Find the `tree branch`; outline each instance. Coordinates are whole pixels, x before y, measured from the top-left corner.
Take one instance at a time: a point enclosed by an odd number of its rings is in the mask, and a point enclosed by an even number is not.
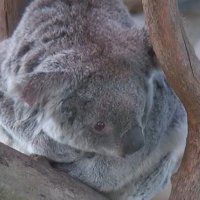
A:
[[[176,0],[143,0],[143,4],[146,24],[149,32],[151,42],[159,62],[166,75],[169,82],[186,107],[189,117],[189,134],[187,144],[186,153],[184,159],[183,165],[179,171],[173,179],[173,188],[171,198],[176,200],[189,199],[194,200],[199,199],[200,194],[199,185],[200,174],[199,170],[200,162],[199,158],[200,152],[200,85],[200,62],[196,56],[194,51],[189,42],[182,24]]]
[[[11,35],[17,24],[18,23],[21,16],[23,10],[28,2],[27,0],[1,0],[0,3],[0,41],[4,39],[5,39]]]
[[[37,161],[30,157],[24,155],[0,143],[0,199],[7,200],[15,199],[16,200],[67,200],[107,200],[105,198],[90,188],[79,182],[75,180],[65,173],[52,168],[49,163],[45,158],[40,159]]]
[[[149,31],[150,37],[154,50],[161,65],[170,83],[184,104],[186,108],[190,118],[193,121],[200,122],[200,89],[199,91],[200,83],[200,63],[195,53],[188,40],[181,22],[181,18],[178,9],[177,0],[143,0],[143,4],[145,16],[145,20]]]

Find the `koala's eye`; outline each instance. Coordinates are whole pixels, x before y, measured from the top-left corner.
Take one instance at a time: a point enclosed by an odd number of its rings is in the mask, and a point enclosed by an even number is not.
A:
[[[105,123],[101,121],[99,121],[99,123],[98,121],[94,127],[95,130],[99,132],[103,130],[105,127]]]

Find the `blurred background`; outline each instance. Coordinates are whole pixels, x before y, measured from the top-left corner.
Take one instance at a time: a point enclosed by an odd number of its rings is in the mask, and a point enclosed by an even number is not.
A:
[[[200,59],[200,0],[179,0],[179,6],[181,13],[183,17],[184,26],[186,30],[186,32],[191,43],[194,46],[196,54]],[[142,0],[124,0],[125,3],[134,17],[135,21],[137,25],[142,26],[144,25],[144,18],[142,10]]]

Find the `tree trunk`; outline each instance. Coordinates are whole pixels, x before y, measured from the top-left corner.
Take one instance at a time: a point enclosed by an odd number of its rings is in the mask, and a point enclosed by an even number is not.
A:
[[[0,0],[0,41],[6,38],[11,35],[17,24],[21,16],[21,14],[24,8],[28,1],[26,0]]]
[[[173,177],[173,188],[171,198],[171,200],[198,200],[200,197],[200,169],[199,171],[200,163],[200,124],[192,122],[189,122],[189,131],[190,129],[188,140],[184,161],[181,168],[177,174]]]
[[[189,43],[182,25],[176,0],[143,0],[143,4],[146,24],[147,25],[152,45],[159,61],[166,75],[169,82],[184,104],[188,113],[189,121],[189,133],[185,156],[183,162],[182,166],[178,173],[173,177],[173,191],[171,196],[171,200],[196,200],[200,198],[200,172],[199,168],[200,164],[200,116],[200,63],[195,54],[193,49]]]

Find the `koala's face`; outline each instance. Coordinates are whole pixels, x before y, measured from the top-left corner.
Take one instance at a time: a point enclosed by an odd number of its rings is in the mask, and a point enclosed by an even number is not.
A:
[[[59,142],[67,144],[74,147],[74,148],[88,152],[94,152],[110,156],[124,156],[128,154],[132,154],[144,145],[144,140],[142,123],[142,119],[146,102],[146,97],[143,80],[137,75],[129,74],[129,75],[125,72],[121,72],[119,76],[107,75],[106,77],[100,76],[94,76],[84,85],[79,89],[69,98],[61,102],[58,109],[53,113],[51,118],[45,123],[44,128],[45,132]]]

